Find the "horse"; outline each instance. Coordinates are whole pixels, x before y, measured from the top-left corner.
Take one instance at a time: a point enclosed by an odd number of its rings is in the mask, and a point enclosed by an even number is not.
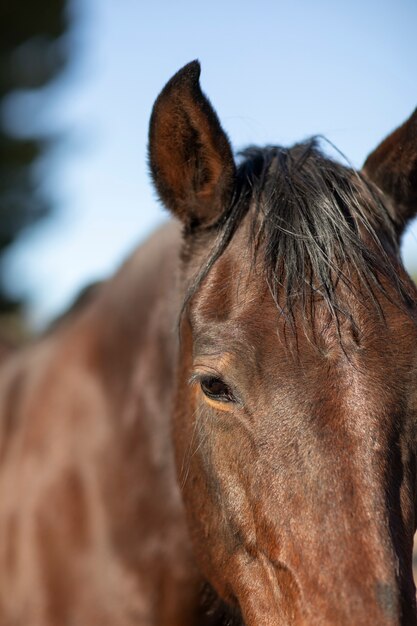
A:
[[[32,344],[6,360],[0,371],[0,626],[192,626],[232,624],[251,626],[417,625],[412,553],[416,516],[417,338],[417,291],[402,265],[399,248],[404,227],[417,212],[417,111],[372,152],[360,171],[327,156],[316,139],[284,147],[249,148],[236,158],[214,109],[200,88],[200,64],[196,60],[180,70],[165,86],[152,108],[149,135],[149,166],[157,193],[173,218],[135,251],[113,278],[100,285],[87,302]]]

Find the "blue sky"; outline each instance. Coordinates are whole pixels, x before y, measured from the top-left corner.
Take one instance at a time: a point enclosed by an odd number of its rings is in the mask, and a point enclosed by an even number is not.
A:
[[[27,232],[8,258],[8,278],[15,292],[30,297],[29,320],[39,328],[66,307],[81,287],[90,281],[110,274],[141,239],[166,217],[152,190],[146,164],[147,125],[153,101],[169,77],[193,58],[201,59],[203,84],[236,150],[248,144],[290,144],[313,134],[325,134],[358,167],[384,136],[406,119],[417,105],[417,4],[414,0],[333,2],[321,0],[256,1],[212,0],[203,3],[187,0],[145,2],[141,0],[74,0],[72,7],[74,28],[67,42],[72,58],[67,70],[54,84],[39,94],[19,94],[11,99],[5,112],[18,135],[38,131],[60,137],[58,145],[39,168],[40,182],[58,207],[52,219]],[[409,268],[417,268],[417,228],[414,224],[404,241],[404,257]]]

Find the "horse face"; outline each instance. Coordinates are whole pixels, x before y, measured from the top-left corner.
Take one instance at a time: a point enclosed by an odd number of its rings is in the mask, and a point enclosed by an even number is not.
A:
[[[181,341],[174,429],[178,474],[197,558],[205,575],[223,599],[236,608],[247,626],[281,624],[415,624],[416,620],[411,561],[415,514],[415,427],[417,416],[417,355],[416,294],[398,259],[398,240],[415,199],[415,115],[367,159],[362,177],[330,163],[308,147],[254,157],[236,171],[227,139],[212,108],[199,89],[197,64],[190,64],[170,81],[156,102],[151,122],[150,159],[155,183],[163,200],[185,224],[183,281],[188,293],[181,319]],[[264,272],[275,246],[278,252],[273,258],[273,272]],[[401,141],[400,160],[393,157]],[[309,196],[315,181],[318,193]],[[287,196],[296,193],[297,203]]]
[[[252,270],[237,239],[215,265],[190,304],[182,324],[182,358],[174,424],[179,477],[200,564],[223,598],[239,604],[247,624],[275,624],[279,623],[324,624],[414,623],[414,587],[412,582],[411,559],[414,523],[416,392],[417,337],[415,323],[393,305],[385,307],[385,321],[374,312],[357,312],[361,317],[354,331],[347,322],[341,322],[342,344],[328,312],[320,304],[316,311],[316,339],[300,331],[295,339],[270,293]]]

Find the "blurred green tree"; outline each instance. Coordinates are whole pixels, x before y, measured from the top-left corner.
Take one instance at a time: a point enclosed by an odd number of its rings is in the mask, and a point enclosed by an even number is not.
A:
[[[19,316],[23,303],[12,298],[8,292],[4,275],[4,253],[15,241],[23,229],[49,214],[52,208],[43,193],[36,175],[36,166],[51,142],[42,136],[26,136],[13,132],[4,113],[6,102],[12,95],[22,90],[38,90],[52,81],[66,64],[66,47],[63,43],[63,36],[69,28],[68,0],[0,0],[0,316]],[[14,121],[14,126],[19,124],[18,116]]]

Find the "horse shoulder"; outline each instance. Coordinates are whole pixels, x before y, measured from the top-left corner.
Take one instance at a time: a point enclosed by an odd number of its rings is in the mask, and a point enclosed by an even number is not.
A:
[[[175,228],[168,227],[142,247],[85,308],[33,345],[10,359],[0,371],[0,622],[45,626],[64,622],[70,616],[78,623],[126,626],[149,623],[161,609],[165,613],[156,617],[159,624],[186,624],[186,614],[194,611],[196,576],[191,556],[176,479],[170,441],[169,414],[175,351],[175,314],[158,294],[172,287],[174,276]]]

